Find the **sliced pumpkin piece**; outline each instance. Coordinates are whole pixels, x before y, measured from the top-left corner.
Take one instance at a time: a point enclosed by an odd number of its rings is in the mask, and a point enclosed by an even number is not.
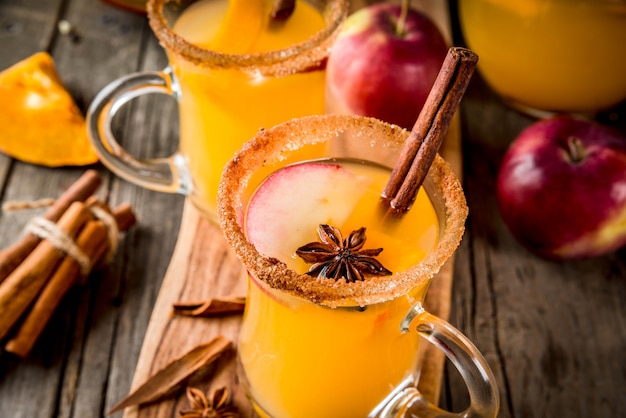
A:
[[[0,147],[0,151],[18,160],[33,164],[53,167],[86,165],[95,163],[98,158],[90,143],[86,132],[85,119],[69,93],[63,85],[56,71],[52,57],[44,51],[33,55],[0,72]]]

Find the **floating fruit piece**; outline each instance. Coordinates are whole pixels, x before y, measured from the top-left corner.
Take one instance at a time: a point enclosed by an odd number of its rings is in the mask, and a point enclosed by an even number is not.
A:
[[[231,53],[247,53],[251,52],[254,44],[258,38],[259,34],[264,30],[270,17],[271,2],[267,0],[231,0],[225,17],[215,37],[209,45],[209,48],[219,51]]]
[[[57,75],[52,57],[44,52],[34,54],[0,73],[0,151],[19,160],[33,164],[44,165],[49,167],[94,164],[98,159],[87,137],[84,117]]]
[[[249,204],[246,222],[246,228],[249,239],[261,253],[284,261],[290,259],[297,248],[306,243],[317,239],[316,232],[320,223],[342,225],[354,210],[354,205],[365,188],[365,179],[360,179],[350,171],[338,164],[329,164],[304,163],[285,167],[269,176],[256,191]]]

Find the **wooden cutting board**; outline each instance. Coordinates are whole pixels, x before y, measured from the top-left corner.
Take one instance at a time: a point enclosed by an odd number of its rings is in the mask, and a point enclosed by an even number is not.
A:
[[[172,316],[172,304],[181,301],[197,301],[217,296],[246,295],[246,278],[238,261],[225,242],[219,229],[203,218],[191,203],[186,203],[184,210],[178,240],[168,269],[164,278],[146,333],[135,372],[132,387],[137,387],[170,362],[199,344],[221,335],[231,340],[235,348],[220,358],[218,362],[189,384],[207,392],[222,386],[228,386],[233,394],[233,402],[246,418],[254,415],[249,403],[238,383],[235,371],[235,353],[241,317],[231,316],[213,319]],[[436,403],[439,397],[445,359],[442,354],[425,342],[422,346],[422,368],[419,388],[424,396]],[[425,304],[429,311],[444,319],[449,318],[454,261],[452,257],[434,279],[429,290]],[[181,409],[189,406],[183,391],[178,396],[174,395],[162,401],[147,406],[126,408],[124,418],[161,418],[178,416]],[[457,116],[452,124],[440,153],[448,161],[459,176],[461,171],[460,127]],[[446,36],[450,37],[447,5],[444,1],[414,1],[413,6],[426,12],[439,24]]]

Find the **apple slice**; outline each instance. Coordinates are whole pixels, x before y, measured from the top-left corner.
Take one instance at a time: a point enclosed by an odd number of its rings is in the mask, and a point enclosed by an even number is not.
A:
[[[277,258],[297,270],[296,249],[302,245],[318,239],[316,230],[319,224],[325,223],[337,226],[343,225],[353,211],[371,180],[364,176],[357,175],[339,164],[331,163],[308,162],[282,168],[269,176],[259,187],[251,199],[248,209],[246,221],[246,232],[251,243],[264,255]]]

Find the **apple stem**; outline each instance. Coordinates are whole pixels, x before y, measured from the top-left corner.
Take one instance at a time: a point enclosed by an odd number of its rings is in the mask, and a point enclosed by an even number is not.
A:
[[[401,11],[396,27],[396,35],[400,37],[404,35],[405,33],[406,19],[407,19],[408,11],[410,7],[410,0],[402,0],[401,7]]]
[[[585,157],[585,149],[580,139],[574,136],[570,136],[567,141],[568,149],[568,153],[571,161],[575,163],[580,163]]]

